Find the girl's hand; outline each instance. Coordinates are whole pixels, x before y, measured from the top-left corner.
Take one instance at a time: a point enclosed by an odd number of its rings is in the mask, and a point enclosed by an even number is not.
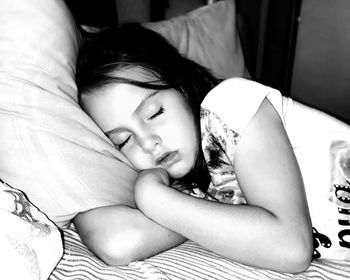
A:
[[[134,186],[134,194],[135,202],[138,208],[142,211],[142,205],[147,204],[152,202],[156,197],[157,192],[165,188],[169,188],[171,184],[171,179],[167,171],[158,167],[157,169],[150,169],[141,171],[136,180]]]
[[[149,184],[160,184],[164,186],[170,186],[171,180],[171,179],[168,173],[165,169],[157,168],[155,169],[148,169],[140,172],[135,182],[135,188]]]
[[[171,178],[166,170],[159,168],[155,168],[157,169],[150,169],[142,171],[141,171],[136,180],[135,185],[135,190],[144,187],[148,188],[145,185],[155,184],[159,184],[164,187],[170,187],[184,193],[189,194],[189,190],[188,189],[184,184],[177,180],[174,180]]]
[[[166,170],[162,169],[150,169],[141,172],[137,178],[134,185],[134,195],[137,208],[145,215],[158,223],[163,224],[158,218],[158,214],[161,214],[163,220],[163,217],[166,221],[168,217],[173,215],[174,210],[168,207],[170,201],[172,201],[176,196],[181,195],[189,196],[187,192],[184,191],[184,186],[177,181],[173,181]],[[179,204],[176,208],[180,207]]]

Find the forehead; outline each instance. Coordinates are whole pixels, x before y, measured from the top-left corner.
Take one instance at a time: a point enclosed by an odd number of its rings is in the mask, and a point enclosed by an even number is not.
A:
[[[81,104],[83,108],[94,120],[104,132],[110,126],[110,122],[108,122],[107,118],[117,120],[121,123],[123,122],[124,118],[134,111],[137,105],[147,94],[150,90],[125,83],[116,83],[107,84],[91,93],[85,94],[81,96]],[[131,67],[116,71],[111,75],[117,78],[124,78],[144,82],[148,82],[156,80],[154,74],[144,68],[138,67]]]
[[[130,119],[138,106],[148,95],[152,90],[141,88],[133,85],[120,83],[122,84],[111,84],[104,87],[91,94],[84,95],[82,98],[82,105],[84,109],[100,127],[105,132],[118,126],[121,126]]]

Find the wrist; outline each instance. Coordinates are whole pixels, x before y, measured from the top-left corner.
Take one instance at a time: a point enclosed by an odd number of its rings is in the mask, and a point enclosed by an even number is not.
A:
[[[159,182],[149,181],[146,180],[141,183],[135,185],[135,202],[139,210],[145,215],[151,219],[159,223],[158,219],[158,215],[168,215],[169,206],[177,193],[179,193],[177,190],[173,189],[169,186]]]
[[[134,196],[135,202],[139,210],[143,212],[146,206],[149,207],[157,201],[157,197],[159,197],[164,189],[169,188],[168,184],[169,180],[167,179],[167,175],[166,171],[158,170],[147,170],[141,172],[135,182],[134,189]]]

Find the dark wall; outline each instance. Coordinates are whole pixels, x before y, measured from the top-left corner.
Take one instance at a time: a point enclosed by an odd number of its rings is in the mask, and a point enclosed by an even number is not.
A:
[[[295,60],[291,90],[291,96],[299,101],[327,112],[349,123],[350,123],[350,0],[303,0],[301,14],[301,18],[297,40]]]
[[[91,0],[65,0],[65,1],[72,12],[77,21],[81,24],[90,25],[100,27],[108,26],[112,26],[118,23],[117,9],[115,0],[102,0],[104,4],[101,4],[101,1]]]
[[[283,95],[290,96],[290,90],[295,49],[297,31],[298,27],[298,19],[300,12],[300,8],[301,0],[270,0],[268,5],[265,42],[263,59],[260,72],[259,80],[281,91]]]
[[[248,51],[245,56],[248,69],[253,79],[260,82],[280,90],[283,95],[289,96],[296,38],[298,23],[298,17],[300,13],[300,6],[301,0],[236,0],[238,12],[238,26],[241,31],[240,33],[243,46]],[[248,37],[244,34],[249,34]]]

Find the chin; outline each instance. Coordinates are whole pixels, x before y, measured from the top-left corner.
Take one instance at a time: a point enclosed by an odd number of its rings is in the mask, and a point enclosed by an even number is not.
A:
[[[181,173],[173,172],[168,171],[169,174],[172,179],[179,179],[183,178],[186,174]]]
[[[174,167],[167,170],[170,176],[174,179],[180,179],[184,177],[191,172],[191,168],[178,167],[174,166]]]

